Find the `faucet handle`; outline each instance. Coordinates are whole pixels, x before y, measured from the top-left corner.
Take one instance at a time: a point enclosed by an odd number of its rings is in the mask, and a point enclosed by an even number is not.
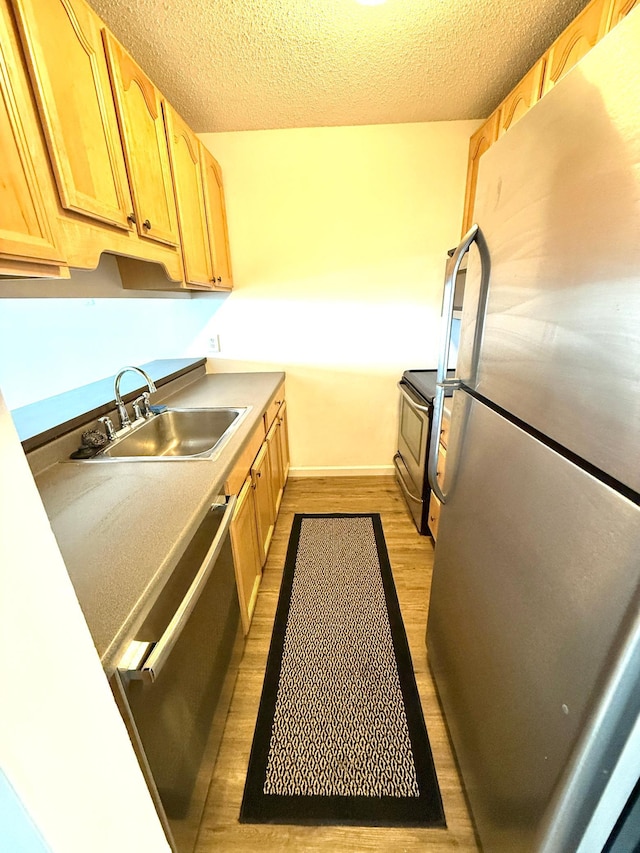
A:
[[[142,414],[145,418],[149,418],[152,414],[150,406],[150,391],[146,391],[141,394],[142,402]]]
[[[99,418],[99,422],[104,425],[107,438],[109,441],[113,441],[116,437],[116,432],[112,420],[108,416],[104,416]]]
[[[134,400],[132,405],[134,417],[134,421],[141,419],[143,416],[141,405],[144,403],[143,397],[142,395]]]

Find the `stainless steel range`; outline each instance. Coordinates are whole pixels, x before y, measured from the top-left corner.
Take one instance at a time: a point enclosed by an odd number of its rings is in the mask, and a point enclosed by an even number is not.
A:
[[[431,432],[433,405],[436,389],[436,370],[406,370],[398,384],[400,399],[397,451],[394,457],[396,478],[400,485],[409,509],[419,532],[424,535],[429,535],[431,531],[429,527],[429,501],[431,491],[427,475],[428,452],[432,438]]]

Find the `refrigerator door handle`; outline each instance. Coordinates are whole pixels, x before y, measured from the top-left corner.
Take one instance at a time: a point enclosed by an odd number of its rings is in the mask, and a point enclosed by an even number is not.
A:
[[[477,240],[479,235],[479,226],[474,223],[455,250],[448,265],[444,285],[443,308],[443,339],[438,361],[436,390],[433,406],[433,420],[428,460],[428,476],[430,487],[440,502],[444,504],[447,499],[437,480],[438,442],[436,437],[441,433],[444,408],[445,391],[459,388],[461,384],[459,378],[447,379],[447,370],[450,350],[454,304],[455,282],[463,258],[473,242]]]

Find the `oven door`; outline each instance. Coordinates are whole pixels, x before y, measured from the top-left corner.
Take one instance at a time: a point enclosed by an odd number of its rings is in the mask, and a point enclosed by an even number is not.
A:
[[[226,505],[214,504],[142,625],[119,666],[118,673],[129,725],[135,732],[134,744],[153,797],[161,803],[159,813],[173,849],[181,853],[192,853],[228,709],[243,645],[234,569],[228,531],[236,499],[232,497]]]
[[[398,451],[394,459],[397,478],[417,527],[421,533],[425,495],[427,458],[432,406],[417,396],[405,382],[399,382],[398,386],[400,393],[398,439]]]

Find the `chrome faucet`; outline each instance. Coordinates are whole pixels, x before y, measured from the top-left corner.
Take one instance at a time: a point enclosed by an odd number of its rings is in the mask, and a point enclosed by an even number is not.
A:
[[[154,393],[157,389],[155,384],[145,371],[140,368],[133,366],[126,366],[120,370],[115,379],[114,387],[115,391],[115,400],[117,407],[121,428],[129,427],[131,423],[127,410],[120,393],[120,382],[123,375],[128,371],[132,371],[142,376],[147,384],[149,393]],[[144,396],[146,404],[146,391]],[[146,405],[144,409],[148,410]]]

